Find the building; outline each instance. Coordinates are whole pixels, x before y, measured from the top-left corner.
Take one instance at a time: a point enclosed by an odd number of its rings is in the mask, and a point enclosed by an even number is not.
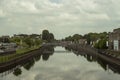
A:
[[[16,52],[17,44],[15,43],[0,43],[0,55],[5,54],[14,54]]]
[[[84,45],[88,44],[87,43],[87,40],[85,39],[79,39],[79,44]]]
[[[108,46],[110,50],[119,51],[120,51],[120,28],[116,29],[114,29],[113,32],[109,33],[109,46]]]
[[[4,36],[1,36],[0,38],[0,42],[7,43],[11,42],[9,41],[10,37],[11,36],[6,36],[8,35]]]
[[[15,43],[0,43],[0,49],[12,49],[17,47],[17,44]]]

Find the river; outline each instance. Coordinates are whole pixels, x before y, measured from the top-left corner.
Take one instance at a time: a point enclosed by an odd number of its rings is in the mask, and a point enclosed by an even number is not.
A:
[[[105,66],[104,60],[103,62],[101,61],[92,60],[92,57],[90,56],[83,56],[75,54],[72,51],[70,52],[61,47],[57,47],[54,49],[54,53],[48,56],[47,57],[47,53],[45,56],[38,56],[35,61],[35,59],[34,59],[27,63],[23,66],[19,66],[16,68],[12,70],[8,71],[4,73],[0,73],[0,80],[120,80],[120,74],[116,73],[110,69],[109,68],[106,64]],[[16,71],[16,72],[14,71],[15,69]],[[30,66],[27,65],[29,64]],[[38,61],[37,59],[38,57]]]

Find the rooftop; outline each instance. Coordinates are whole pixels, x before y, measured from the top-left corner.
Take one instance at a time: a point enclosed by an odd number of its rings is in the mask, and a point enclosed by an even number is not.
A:
[[[113,33],[120,33],[120,28],[116,29],[115,30],[114,28]]]

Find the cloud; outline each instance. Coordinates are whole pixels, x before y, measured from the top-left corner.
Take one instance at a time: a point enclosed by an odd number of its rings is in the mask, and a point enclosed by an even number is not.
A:
[[[0,10],[0,17],[4,17],[5,15],[4,11],[1,9]]]
[[[119,5],[120,1],[119,0],[113,1],[115,0],[106,0],[104,1],[96,0],[55,0],[0,0],[0,28],[1,26],[0,33],[1,31],[0,35],[6,34],[21,33],[38,33],[40,34],[42,29],[47,29],[54,33],[57,38],[62,38],[66,36],[71,35],[76,33],[83,34],[90,32],[101,32],[105,30],[104,28],[106,28],[106,31],[112,31],[112,29],[117,28],[120,26],[119,24],[120,20],[120,10],[119,12],[120,7]],[[15,30],[15,31],[12,30],[16,29]],[[96,30],[100,29],[99,30],[99,31]],[[9,30],[7,29],[10,28]]]

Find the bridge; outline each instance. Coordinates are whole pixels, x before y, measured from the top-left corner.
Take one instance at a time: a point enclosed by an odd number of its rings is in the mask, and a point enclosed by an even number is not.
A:
[[[42,46],[61,46],[65,47],[71,44],[71,42],[53,42],[51,43],[43,43]]]

